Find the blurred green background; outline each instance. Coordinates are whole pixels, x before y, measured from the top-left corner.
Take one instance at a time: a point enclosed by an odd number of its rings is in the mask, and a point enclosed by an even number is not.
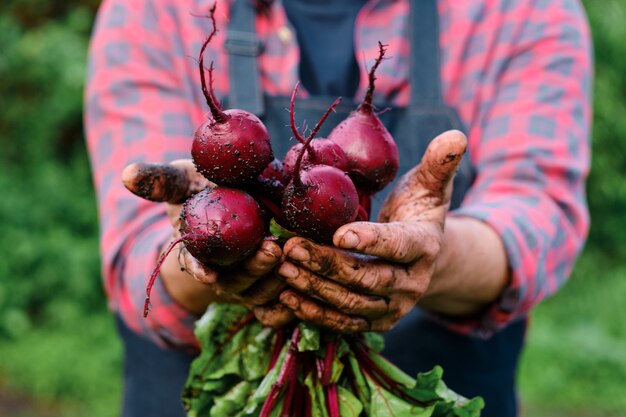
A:
[[[37,0],[3,0],[0,10],[0,249],[0,260],[0,416],[27,417],[118,416],[121,381],[121,349],[100,287],[95,200],[83,138],[81,112],[87,43],[98,0],[70,0],[62,3]],[[620,262],[626,255],[626,177],[626,0],[584,1],[594,34],[596,73],[594,108],[593,167],[588,186],[593,223],[590,240],[569,284],[556,296],[535,309],[520,372],[521,397],[526,416],[611,417],[626,416],[626,262]]]

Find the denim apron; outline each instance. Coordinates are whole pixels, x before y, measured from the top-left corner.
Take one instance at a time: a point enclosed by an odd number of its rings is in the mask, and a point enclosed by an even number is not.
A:
[[[440,364],[444,370],[444,379],[448,386],[466,397],[482,396],[487,404],[482,417],[515,417],[517,413],[515,390],[516,369],[525,334],[526,320],[519,320],[486,340],[462,336],[450,331],[416,307],[385,335],[385,356],[411,376]],[[391,108],[379,116],[396,141],[400,157],[399,176],[418,164],[429,142],[443,131],[451,129],[465,130],[456,111],[442,102],[439,60],[439,21],[436,0],[411,0],[410,19],[411,62],[410,77],[411,93],[409,105],[404,107],[390,106],[384,103],[375,103],[378,108]],[[281,159],[292,145],[289,123],[289,97],[265,96],[261,90],[259,78],[249,76],[259,73],[257,57],[263,49],[254,32],[255,13],[250,0],[236,0],[232,8],[226,43],[229,59],[229,75],[231,90],[222,107],[246,109],[259,116],[269,130],[275,155]],[[184,416],[180,403],[180,394],[192,357],[184,353],[161,349],[131,332],[120,321],[119,325],[126,351],[124,417],[171,417]],[[314,97],[296,102],[296,119],[315,123],[336,97]],[[465,154],[455,178],[451,208],[458,207],[475,176],[469,157]],[[324,125],[317,137],[324,137],[359,104],[344,99]],[[376,215],[385,196],[393,186],[393,182],[372,200],[372,219]]]

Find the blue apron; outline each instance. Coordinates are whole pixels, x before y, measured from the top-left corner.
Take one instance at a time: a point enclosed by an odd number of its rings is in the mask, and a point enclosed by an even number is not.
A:
[[[438,363],[444,370],[444,380],[452,389],[467,397],[482,396],[487,404],[482,417],[514,417],[518,414],[515,390],[515,375],[526,326],[526,320],[517,321],[487,340],[462,336],[433,321],[417,307],[386,334],[384,355],[410,375],[429,370]],[[411,93],[410,104],[404,108],[376,102],[378,108],[392,108],[380,117],[397,142],[400,156],[399,176],[418,164],[430,140],[446,130],[453,129],[465,130],[456,111],[442,102],[439,60],[439,21],[436,0],[412,0],[410,14],[411,62],[410,77]],[[259,74],[257,58],[262,48],[254,32],[255,15],[251,0],[236,0],[232,8],[226,44],[229,55],[229,76],[231,87],[228,98],[223,103],[223,108],[241,108],[257,114],[269,129],[275,155],[281,159],[292,145],[288,111],[289,97],[264,96],[259,79],[249,74]],[[126,351],[124,417],[171,417],[184,416],[180,403],[180,395],[192,357],[183,353],[160,349],[144,339],[131,333],[120,321],[119,325]],[[297,118],[311,122],[318,120],[335,97],[312,97],[297,102]],[[469,157],[465,155],[455,179],[451,207],[458,207],[475,176]],[[324,137],[359,104],[344,100],[326,122],[318,137]],[[372,202],[373,219],[393,184],[380,193]]]

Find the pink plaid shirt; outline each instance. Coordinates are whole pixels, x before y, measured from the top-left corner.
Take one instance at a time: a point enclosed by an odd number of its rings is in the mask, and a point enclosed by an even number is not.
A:
[[[589,137],[592,70],[589,29],[581,6],[577,0],[439,0],[442,85],[445,102],[455,106],[468,130],[472,162],[477,170],[476,182],[455,214],[479,218],[496,229],[504,241],[513,278],[499,300],[480,318],[449,323],[450,327],[465,334],[488,335],[528,312],[534,305],[556,291],[565,282],[584,241],[589,223],[583,184],[589,168]],[[150,317],[142,318],[146,283],[161,250],[173,233],[163,206],[138,199],[123,188],[120,178],[123,167],[134,161],[166,161],[189,157],[192,134],[208,110],[202,96],[196,60],[202,40],[210,31],[210,21],[193,15],[205,15],[214,0],[105,0],[101,7],[91,43],[86,96],[86,128],[99,205],[104,284],[112,307],[132,329],[166,346],[188,347],[196,345],[192,331],[195,317],[173,302],[160,283],[154,289]],[[377,40],[389,44],[388,59],[379,69],[376,90],[377,100],[407,105],[409,98],[408,0],[370,0],[358,15],[355,28],[356,53],[372,63],[377,53]],[[256,28],[265,49],[259,60],[262,87],[269,95],[288,95],[297,81],[299,54],[296,38],[278,1],[269,15],[257,17]],[[215,62],[215,89],[219,98],[229,92],[228,61],[224,46],[230,1],[219,1],[217,16],[219,31],[205,59]],[[366,88],[366,74],[362,72],[357,97],[362,97]]]

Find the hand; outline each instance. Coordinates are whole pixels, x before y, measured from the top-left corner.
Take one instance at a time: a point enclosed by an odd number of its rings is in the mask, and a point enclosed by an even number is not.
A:
[[[202,264],[189,253],[181,243],[174,248],[161,267],[160,274],[169,293],[175,301],[190,311],[199,314],[203,313],[211,302],[236,303],[244,305],[251,309],[264,324],[278,327],[294,318],[290,311],[275,300],[286,284],[276,278],[272,271],[281,259],[282,251],[276,243],[265,239],[256,251],[237,266],[220,272]],[[126,167],[123,173],[123,183],[131,192],[147,200],[167,203],[166,211],[172,225],[174,238],[179,238],[180,216],[183,202],[190,196],[207,187],[216,186],[197,172],[191,160],[176,160],[167,165],[158,164],[135,163]]]
[[[279,300],[301,319],[340,332],[387,331],[412,309],[428,289],[442,245],[445,218],[447,213],[452,189],[452,180],[467,144],[465,136],[457,131],[449,131],[436,138],[429,146],[420,164],[402,177],[384,203],[379,216],[380,223],[358,222],[347,224],[337,230],[333,239],[335,247],[317,244],[302,238],[291,238],[282,249],[288,259],[280,266],[279,273],[292,288],[282,292]]]

